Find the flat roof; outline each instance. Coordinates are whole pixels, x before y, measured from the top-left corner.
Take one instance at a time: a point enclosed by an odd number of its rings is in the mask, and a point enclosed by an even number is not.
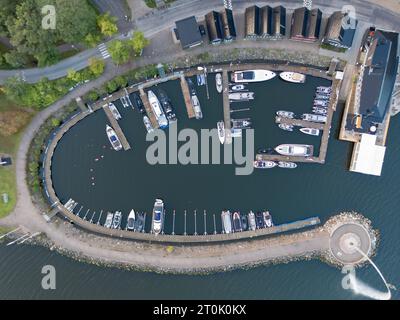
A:
[[[203,42],[202,37],[200,33],[199,27],[197,22],[195,16],[192,16],[175,22],[177,32],[177,36],[180,41],[183,48],[187,48],[201,44]]]
[[[385,155],[386,147],[382,146],[376,145],[376,136],[369,134],[361,134],[361,141],[358,143],[356,143],[354,148],[350,167],[350,171],[371,175],[380,176],[382,169]]]

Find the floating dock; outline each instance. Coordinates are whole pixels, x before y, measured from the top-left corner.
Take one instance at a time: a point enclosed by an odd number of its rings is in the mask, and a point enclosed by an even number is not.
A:
[[[140,97],[144,105],[145,109],[153,128],[158,128],[159,126],[159,124],[154,114],[149,101],[148,98],[148,97],[143,88],[144,87],[139,87]]]
[[[183,73],[180,77],[180,83],[187,111],[188,117],[189,118],[194,118],[195,116],[195,114],[191,100],[191,97],[188,84],[185,78],[185,76]]]
[[[131,148],[122,130],[117,121],[114,117],[111,111],[108,106],[108,104],[104,104],[106,105],[103,105],[103,109],[105,112],[107,116],[109,121],[110,121],[111,125],[119,139],[125,151],[130,150]]]
[[[284,124],[301,127],[311,128],[321,130],[325,129],[324,128],[324,123],[319,123],[307,121],[299,119],[294,119],[283,117],[277,116],[275,122],[278,124]]]

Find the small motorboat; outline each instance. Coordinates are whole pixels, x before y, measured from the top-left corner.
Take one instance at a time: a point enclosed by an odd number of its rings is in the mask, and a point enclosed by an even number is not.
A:
[[[273,161],[257,160],[255,161],[254,162],[254,168],[267,169],[273,168],[273,167],[277,166],[277,163]]]
[[[149,119],[146,115],[144,116],[143,117],[143,122],[148,133],[150,133],[154,131],[154,128],[153,128]]]
[[[277,111],[276,114],[281,117],[293,119],[295,115],[293,112],[287,111]]]
[[[245,86],[242,84],[238,85],[233,85],[231,88],[232,91],[241,91],[245,89]]]
[[[242,226],[242,224],[240,214],[238,211],[235,211],[233,214],[233,226],[234,232],[239,232],[243,231]]]
[[[122,117],[117,108],[111,101],[108,105],[108,107],[111,112],[113,116],[116,120],[120,120]]]
[[[263,213],[259,211],[256,214],[256,225],[257,229],[265,228],[263,227],[265,226],[264,223]]]
[[[247,215],[241,215],[241,219],[242,227],[243,231],[246,231],[248,228],[248,220],[246,216]]]
[[[249,230],[255,231],[257,227],[255,215],[253,211],[250,211],[248,214],[248,222]]]
[[[320,131],[319,129],[309,128],[301,128],[299,129],[302,133],[314,136],[319,136]]]
[[[273,148],[267,148],[265,149],[261,148],[257,150],[257,153],[262,154],[274,154],[275,152]]]
[[[267,227],[272,227],[273,225],[272,218],[269,212],[270,211],[264,211],[263,213],[264,225]]]
[[[224,144],[225,140],[225,128],[224,123],[223,121],[219,121],[217,124],[218,136],[219,139],[221,144]]]
[[[216,76],[216,88],[218,93],[222,93],[223,88],[222,81],[222,77],[221,73],[217,73]]]
[[[121,225],[121,223],[122,213],[120,211],[116,211],[118,212],[115,212],[112,224],[112,228],[115,229],[119,229]]]
[[[279,161],[278,163],[278,167],[288,169],[292,169],[297,168],[297,164],[293,162]]]
[[[126,229],[132,231],[134,230],[135,226],[135,222],[136,218],[135,211],[132,209],[129,214],[128,216]]]
[[[288,131],[293,131],[293,127],[294,129],[293,125],[286,124],[280,123],[282,124],[278,124],[278,127],[283,130]]]
[[[253,100],[254,98],[254,92],[234,92],[229,94],[229,99],[231,100],[242,101]]]
[[[109,228],[111,228],[113,220],[113,218],[114,214],[109,212],[108,212],[106,217],[106,221],[105,222],[104,227]]]

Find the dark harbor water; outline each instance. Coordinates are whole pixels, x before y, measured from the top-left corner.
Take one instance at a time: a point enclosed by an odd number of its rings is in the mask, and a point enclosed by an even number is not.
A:
[[[216,213],[218,226],[220,230],[219,212],[223,208],[239,209],[243,211],[269,208],[277,224],[316,215],[324,222],[333,214],[346,210],[356,210],[372,220],[373,226],[381,231],[381,237],[377,255],[374,259],[388,281],[399,287],[400,249],[398,245],[400,218],[398,212],[400,205],[400,172],[399,168],[400,150],[397,138],[400,134],[398,117],[393,118],[389,134],[384,167],[381,178],[351,173],[347,170],[352,148],[351,144],[337,140],[341,106],[334,116],[326,165],[300,164],[296,170],[275,169],[256,171],[251,176],[235,176],[233,165],[177,165],[149,166],[145,158],[145,132],[141,118],[136,110],[124,109],[118,104],[123,117],[120,123],[132,147],[132,151],[116,153],[110,150],[105,133],[106,115],[102,112],[97,112],[78,124],[61,140],[53,160],[53,175],[55,190],[63,201],[73,198],[90,211],[89,217],[96,211],[96,217],[101,210],[120,210],[127,214],[131,208],[150,212],[155,197],[163,197],[168,208],[166,231],[171,232],[171,209],[177,209],[176,231],[183,230],[183,210],[188,209],[188,233],[194,233],[193,210],[197,209],[197,232],[204,232],[202,211],[207,210],[207,229],[212,232],[212,214]],[[66,298],[179,299],[358,299],[362,298],[341,287],[342,275],[339,270],[318,261],[306,261],[203,276],[161,275],[93,266],[75,261],[40,247],[0,245],[0,298]],[[309,78],[305,86],[282,83],[279,79],[252,86],[256,100],[233,108],[250,106],[250,112],[233,113],[234,118],[251,117],[255,130],[255,148],[273,147],[281,143],[309,143],[319,147],[318,138],[282,131],[274,124],[274,111],[287,110],[300,114],[310,110],[314,88],[322,83],[320,79]],[[204,116],[202,121],[188,120],[180,92],[175,89],[180,84],[171,82],[161,85],[171,98],[178,115],[180,128],[214,128],[216,122],[223,117],[220,97],[214,89],[214,81],[210,77],[210,102],[206,98],[204,86],[198,89]],[[41,289],[41,267],[48,264],[55,265],[57,272],[57,290],[50,292]],[[368,266],[357,271],[358,278],[380,289],[383,287],[372,267]],[[396,290],[393,297],[399,300],[400,294]]]

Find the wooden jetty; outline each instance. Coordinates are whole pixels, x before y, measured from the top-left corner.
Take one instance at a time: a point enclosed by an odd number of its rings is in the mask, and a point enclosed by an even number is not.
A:
[[[187,111],[188,117],[189,118],[194,118],[195,116],[195,114],[191,100],[191,98],[188,84],[185,78],[185,74],[181,74],[180,79],[181,80],[180,82],[183,95]]]
[[[153,128],[158,128],[159,126],[159,124],[153,111],[149,101],[148,98],[148,97],[143,88],[144,87],[139,87],[140,96],[145,108],[147,114],[151,123]]]
[[[122,130],[117,121],[114,117],[111,111],[108,106],[108,104],[104,104],[106,105],[103,105],[103,109],[105,112],[111,124],[123,147],[126,152],[128,150],[131,149],[131,148]]]
[[[231,129],[231,114],[230,110],[229,93],[229,85],[228,72],[227,70],[223,70],[222,75],[223,93],[223,111],[224,117],[225,135],[226,135],[224,144],[231,144],[232,142]]]

